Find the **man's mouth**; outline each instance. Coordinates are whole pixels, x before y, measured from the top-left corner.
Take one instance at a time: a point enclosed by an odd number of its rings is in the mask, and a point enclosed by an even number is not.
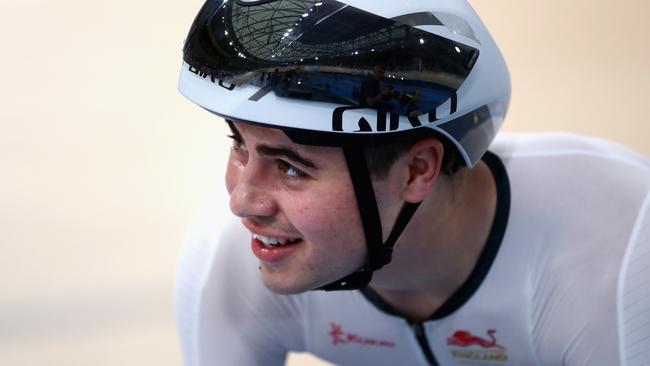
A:
[[[253,238],[259,241],[267,248],[271,248],[273,247],[289,245],[298,243],[302,239],[292,239],[273,237],[269,237],[259,234],[253,234]]]

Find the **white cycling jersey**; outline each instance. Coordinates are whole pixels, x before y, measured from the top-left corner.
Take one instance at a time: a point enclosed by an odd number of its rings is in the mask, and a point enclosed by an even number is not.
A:
[[[278,295],[266,289],[259,278],[257,260],[249,250],[250,234],[236,218],[223,221],[227,203],[213,199],[192,225],[181,257],[176,287],[177,319],[185,364],[192,366],[223,365],[282,365],[288,351],[309,352],[338,365],[650,365],[650,162],[630,151],[607,141],[564,134],[523,135],[501,134],[484,159],[493,172],[498,189],[497,211],[489,239],[468,281],[425,322],[411,322],[400,316],[371,289],[336,292],[313,291],[297,295]]]

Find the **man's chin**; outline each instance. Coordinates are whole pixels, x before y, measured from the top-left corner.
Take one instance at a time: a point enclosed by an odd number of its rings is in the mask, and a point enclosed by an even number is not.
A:
[[[272,292],[282,295],[291,295],[303,293],[317,288],[323,285],[316,281],[289,281],[285,278],[277,278],[280,276],[264,274],[263,272],[261,279],[264,285]]]
[[[277,294],[282,295],[293,295],[303,293],[308,291],[312,289],[311,287],[305,286],[294,285],[278,284],[274,282],[263,281],[264,285],[271,291]]]

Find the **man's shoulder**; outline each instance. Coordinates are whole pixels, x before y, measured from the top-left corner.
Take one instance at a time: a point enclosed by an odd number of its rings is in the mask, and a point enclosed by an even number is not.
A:
[[[622,145],[603,139],[564,133],[545,133],[543,134],[503,134],[498,137],[490,149],[502,160],[506,169],[513,199],[511,213],[525,213],[529,216],[547,217],[543,221],[549,224],[554,223],[566,227],[559,218],[564,218],[566,222],[572,222],[571,228],[579,228],[579,223],[584,224],[585,229],[599,227],[598,222],[610,222],[610,227],[628,228],[637,218],[641,203],[650,192],[650,161],[634,151]],[[551,216],[558,220],[549,220]]]
[[[644,209],[644,202],[650,193],[650,163],[644,157],[621,145],[607,140],[562,133],[547,133],[543,134],[504,134],[497,139],[491,150],[503,161],[507,171],[511,194],[508,230],[503,247],[522,255],[529,255],[538,266],[538,274],[552,273],[559,281],[569,279],[573,285],[584,284],[585,288],[594,283],[594,273],[615,275],[619,269],[622,257]],[[580,268],[585,271],[583,277],[578,276],[577,262],[567,258],[585,258],[588,252],[589,261],[580,262]]]
[[[592,192],[600,194],[606,189],[623,190],[614,188],[629,187],[635,196],[644,195],[650,190],[650,162],[647,158],[627,147],[609,140],[566,133],[542,133],[538,134],[500,134],[490,148],[504,163],[512,184],[522,183],[526,185],[531,184],[546,191],[559,193],[579,189],[585,193],[584,188],[590,187]]]
[[[508,228],[494,271],[510,278],[514,272],[524,274],[520,289],[531,291],[530,304],[530,317],[536,345],[544,363],[557,364],[560,360],[552,358],[570,342],[574,344],[574,356],[593,353],[606,364],[615,364],[610,358],[618,356],[606,347],[617,342],[616,333],[611,331],[617,327],[617,294],[620,289],[618,279],[624,271],[623,259],[633,246],[637,233],[644,230],[643,214],[648,210],[648,195],[650,191],[650,164],[646,158],[626,147],[608,140],[565,133],[519,134],[505,134],[499,136],[490,149],[505,163],[512,194]]]
[[[521,159],[530,158],[554,160],[588,157],[618,162],[622,164],[633,165],[646,170],[650,170],[650,163],[646,157],[623,145],[606,139],[562,132],[548,132],[546,133],[502,133],[497,136],[490,149],[504,159]]]

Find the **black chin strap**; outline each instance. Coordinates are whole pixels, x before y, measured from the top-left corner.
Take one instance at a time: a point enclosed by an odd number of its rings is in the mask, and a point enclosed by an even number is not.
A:
[[[397,240],[418,207],[420,203],[404,203],[387,241],[383,244],[381,222],[372,183],[362,148],[344,147],[343,150],[352,182],[360,214],[368,252],[366,262],[359,270],[343,278],[319,288],[326,291],[339,290],[350,290],[359,289],[367,286],[372,277],[372,272],[378,270],[391,261],[393,248]]]

